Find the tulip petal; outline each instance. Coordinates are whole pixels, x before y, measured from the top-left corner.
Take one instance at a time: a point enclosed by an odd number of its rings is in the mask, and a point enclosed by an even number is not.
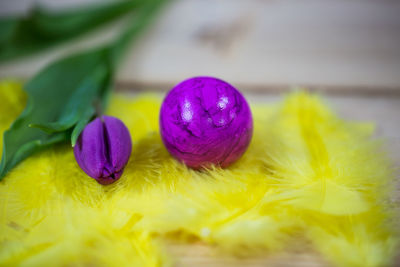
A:
[[[74,148],[74,154],[77,161],[79,165],[84,171],[86,173],[93,178],[97,178],[101,177],[103,173],[103,169],[107,162],[106,152],[106,148],[104,142],[104,134],[103,125],[102,121],[98,118],[89,123],[82,132],[78,139],[76,146]]]
[[[102,116],[106,130],[108,149],[109,162],[114,169],[115,172],[122,170],[128,161],[131,153],[132,146],[131,137],[129,131],[122,121],[114,117],[106,116]]]
[[[99,184],[105,185],[110,184],[114,182],[120,178],[123,172],[123,169],[119,171],[114,173],[112,177],[111,176],[105,177],[101,177],[96,179]]]
[[[116,118],[108,116],[104,116],[95,119],[86,126],[79,137],[76,145],[74,148],[74,154],[78,164],[86,174],[95,179],[101,184],[109,184],[119,179],[122,174],[124,167],[128,161],[131,153],[132,145],[131,139],[129,131],[122,121]]]

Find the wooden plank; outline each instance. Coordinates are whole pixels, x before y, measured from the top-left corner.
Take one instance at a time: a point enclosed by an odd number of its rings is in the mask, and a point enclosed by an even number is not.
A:
[[[175,261],[173,266],[180,267],[201,267],[205,266],[212,267],[228,266],[233,267],[240,267],[244,266],[249,267],[259,267],[263,266],[276,267],[282,267],[286,266],[295,267],[327,267],[331,265],[317,253],[309,250],[303,249],[300,251],[296,251],[276,253],[246,257],[236,257],[234,256],[216,252],[216,248],[197,242],[190,245],[182,244],[175,241],[170,241],[166,243],[166,250],[173,256]]]
[[[242,85],[250,90],[255,88],[279,90],[292,85],[300,85],[344,91],[353,90],[362,92],[374,90],[387,91],[399,91],[400,87],[400,12],[400,1],[390,0],[381,1],[365,0],[344,1],[314,0],[278,0],[272,1],[250,0],[245,1],[233,0],[181,0],[171,2],[153,26],[128,55],[118,75],[118,81],[123,84],[172,84],[190,76],[201,75],[210,75],[220,77],[230,82]],[[116,33],[119,27],[115,26],[73,44],[63,45],[57,50],[25,60],[0,65],[0,76],[29,77],[50,61],[76,50],[103,42]],[[2,2],[3,13],[26,9],[34,0],[15,1],[7,0]],[[71,0],[44,1],[56,8],[71,2]]]

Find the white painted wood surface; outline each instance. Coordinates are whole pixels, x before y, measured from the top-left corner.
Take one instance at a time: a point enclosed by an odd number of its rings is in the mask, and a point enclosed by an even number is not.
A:
[[[400,88],[400,1],[394,0],[256,0],[177,0],[169,3],[151,28],[131,50],[118,74],[118,81],[125,85],[147,85],[172,84],[190,76],[199,75],[208,75],[217,76],[236,84],[240,84],[244,89],[264,89],[277,90],[293,85],[300,85],[329,88],[352,88],[352,90],[395,90]],[[50,61],[75,50],[97,44],[118,32],[118,27],[112,26],[102,33],[93,35],[77,43],[65,45],[48,53],[26,60],[0,65],[0,76],[29,77]],[[1,14],[26,10],[34,0],[1,0]],[[55,8],[87,1],[67,0],[52,1],[44,0],[35,2],[43,2]]]

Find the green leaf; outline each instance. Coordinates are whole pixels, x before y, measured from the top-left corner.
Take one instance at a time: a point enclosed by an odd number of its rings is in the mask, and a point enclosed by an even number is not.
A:
[[[65,60],[57,66],[51,66],[53,72],[53,76],[48,76],[48,72],[42,74],[44,79],[44,87],[40,80],[41,77],[38,76],[35,82],[35,88],[27,86],[27,91],[36,92],[39,90],[38,84],[42,89],[49,84],[54,84],[58,81],[47,78],[50,77],[56,77],[59,75],[54,75],[54,71],[61,73],[65,71],[74,72],[72,79],[66,84],[59,85],[55,92],[66,92],[62,96],[66,98],[52,98],[57,101],[52,101],[51,105],[54,106],[50,110],[55,110],[56,106],[63,109],[48,116],[48,119],[42,122],[33,122],[28,126],[42,129],[48,133],[52,133],[67,130],[73,126],[93,103],[94,99],[100,98],[101,89],[110,69],[102,63],[101,51],[98,52],[79,56]],[[76,63],[80,63],[84,69],[75,71],[71,69]],[[77,88],[71,91],[70,88]],[[69,84],[70,81],[74,84]]]
[[[43,70],[26,85],[25,89],[28,94],[28,105],[21,115],[4,134],[3,156],[0,166],[0,177],[4,176],[11,168],[34,152],[53,143],[69,139],[73,127],[85,117],[86,123],[94,114],[93,102],[103,97],[113,74],[109,57],[110,49],[108,47],[66,58],[52,64]]]
[[[72,145],[74,145],[80,133],[96,112],[94,105],[99,103],[105,108],[109,96],[117,63],[126,49],[129,42],[149,23],[164,0],[146,0],[146,3],[133,18],[133,20],[121,37],[107,46],[62,59],[48,66],[26,84],[25,89],[28,95],[28,102],[24,111],[4,134],[3,139],[3,152],[0,167],[0,179],[17,164],[35,152],[48,146],[70,138]]]
[[[74,147],[79,136],[82,131],[87,124],[88,123],[95,112],[95,109],[93,108],[89,108],[82,116],[81,120],[80,118],[79,120],[75,126],[71,134],[71,141],[72,147]]]
[[[73,10],[58,12],[50,11],[40,8],[36,8],[26,17],[10,17],[0,19],[0,61],[5,61],[37,52],[43,50],[67,40],[76,37],[97,27],[113,20],[129,12],[138,7],[145,1],[141,0],[127,0],[125,1],[119,1],[115,3],[92,7],[85,7]]]

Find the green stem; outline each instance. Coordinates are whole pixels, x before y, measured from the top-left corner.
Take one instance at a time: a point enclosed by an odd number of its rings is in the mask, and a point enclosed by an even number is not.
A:
[[[131,16],[131,20],[128,21],[128,25],[126,28],[117,39],[107,46],[105,48],[108,54],[108,59],[110,62],[111,69],[110,70],[110,76],[108,82],[105,82],[105,86],[101,95],[101,110],[105,111],[104,110],[107,105],[111,91],[112,81],[116,72],[118,66],[121,59],[132,43],[140,34],[152,21],[155,17],[157,13],[161,8],[163,4],[169,0],[147,0],[145,4],[138,10],[134,12]]]

